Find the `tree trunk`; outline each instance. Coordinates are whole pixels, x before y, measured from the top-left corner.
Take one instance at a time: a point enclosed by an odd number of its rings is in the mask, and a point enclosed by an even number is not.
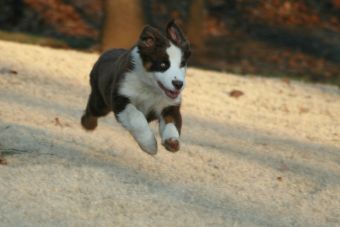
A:
[[[113,48],[130,48],[134,44],[135,44],[144,25],[144,17],[142,9],[142,5],[140,0],[104,0],[104,21],[101,34],[101,50],[104,51]]]
[[[194,0],[191,5],[190,8],[189,20],[187,24],[188,28],[187,26],[188,37],[193,48],[198,49],[202,48],[204,44],[204,9],[205,5],[204,4],[204,0]]]

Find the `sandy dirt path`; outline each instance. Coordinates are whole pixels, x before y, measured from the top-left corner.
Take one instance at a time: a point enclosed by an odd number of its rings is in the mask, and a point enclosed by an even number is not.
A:
[[[244,77],[189,68],[182,111],[184,120],[181,151],[177,153],[170,153],[160,146],[157,155],[152,157],[142,152],[128,133],[110,116],[100,120],[98,129],[90,134],[81,129],[79,122],[89,91],[88,74],[98,55],[26,45],[0,41],[0,151],[8,163],[0,165],[0,226],[318,226],[340,226],[340,91],[337,87],[311,84],[250,76]],[[228,95],[234,89],[240,90],[245,94],[237,98]],[[153,130],[157,132],[157,125],[152,123]]]

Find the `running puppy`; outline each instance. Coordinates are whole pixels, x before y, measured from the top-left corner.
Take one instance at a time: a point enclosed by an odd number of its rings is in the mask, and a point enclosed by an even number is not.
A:
[[[81,119],[82,126],[87,130],[94,130],[97,125],[97,119],[113,111],[118,122],[131,133],[143,151],[153,155],[157,153],[157,142],[148,124],[151,121],[159,119],[159,130],[161,137],[162,143],[167,150],[174,152],[178,151],[180,146],[179,142],[179,138],[181,130],[182,120],[180,112],[181,98],[181,93],[185,84],[185,76],[187,65],[187,61],[190,55],[190,47],[188,41],[174,21],[170,21],[167,25],[165,35],[155,28],[150,26],[144,28],[136,45],[129,50],[123,49],[115,49],[105,52],[98,60],[91,71],[90,78],[91,91],[85,112]]]

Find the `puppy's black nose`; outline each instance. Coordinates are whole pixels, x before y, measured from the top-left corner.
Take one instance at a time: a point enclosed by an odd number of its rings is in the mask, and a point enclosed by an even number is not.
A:
[[[175,88],[179,90],[183,87],[183,81],[177,80],[173,80],[172,83]]]

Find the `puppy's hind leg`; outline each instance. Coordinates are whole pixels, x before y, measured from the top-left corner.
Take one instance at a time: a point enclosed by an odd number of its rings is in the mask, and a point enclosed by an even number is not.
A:
[[[110,112],[110,108],[106,105],[100,94],[94,91],[93,90],[89,96],[87,106],[83,115],[81,118],[81,123],[84,129],[89,130],[94,130],[97,126],[98,117],[101,117],[106,115]]]

